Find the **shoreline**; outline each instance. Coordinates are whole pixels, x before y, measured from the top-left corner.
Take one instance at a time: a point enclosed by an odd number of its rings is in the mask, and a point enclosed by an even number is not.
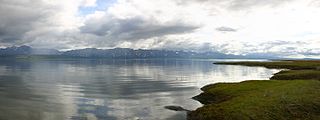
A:
[[[208,85],[201,88],[203,92],[193,98],[203,104],[203,106],[193,111],[188,112],[187,120],[212,120],[217,119],[221,120],[232,119],[288,119],[320,119],[320,69],[319,71],[320,61],[314,60],[295,60],[297,61],[288,60],[284,61],[247,62],[219,62],[213,64],[226,65],[233,65],[256,66],[264,67],[272,69],[286,69],[274,74],[268,81],[256,81],[254,80],[237,83],[220,83]]]

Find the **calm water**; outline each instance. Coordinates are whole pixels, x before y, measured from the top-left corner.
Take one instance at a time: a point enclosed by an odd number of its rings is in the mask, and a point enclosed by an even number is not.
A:
[[[199,89],[203,86],[208,84],[220,82],[237,82],[249,79],[268,79],[271,75],[278,71],[259,67],[212,65],[213,60],[63,60],[18,61],[12,60],[0,60],[0,120],[61,120],[65,119],[76,120],[139,120],[137,119],[145,120],[170,119],[174,120],[185,119],[186,114],[182,112],[171,111],[164,108],[164,106],[171,105],[184,106],[182,107],[193,110],[202,105],[198,102],[190,99],[201,92]]]

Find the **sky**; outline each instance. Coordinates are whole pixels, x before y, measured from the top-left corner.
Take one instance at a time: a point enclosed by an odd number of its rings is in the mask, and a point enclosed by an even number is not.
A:
[[[155,49],[180,50],[200,52],[206,52],[210,51],[241,55],[252,54],[275,54],[290,57],[320,57],[320,0],[160,0],[156,1],[152,0],[0,0],[0,47],[27,45],[39,48],[52,48],[62,50],[89,48],[98,48],[105,49],[112,48]]]

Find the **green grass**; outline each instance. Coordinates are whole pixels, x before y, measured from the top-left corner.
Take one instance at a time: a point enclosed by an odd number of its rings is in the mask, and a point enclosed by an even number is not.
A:
[[[320,70],[320,61],[318,60],[313,60],[305,61],[301,60],[297,61],[292,61],[286,60],[288,61],[279,61],[261,62],[217,62],[213,64],[228,65],[236,65],[253,66],[262,66],[267,68],[284,69],[300,70],[309,69],[313,69]]]
[[[279,69],[286,69],[288,70],[283,70],[271,77],[272,80],[295,80],[299,79],[310,80],[320,80],[320,61],[314,60],[305,61],[299,60],[301,61],[279,61],[259,62],[221,62],[215,63],[213,64],[226,65],[235,65],[254,66],[260,66],[268,68]]]
[[[274,80],[295,80],[299,79],[310,80],[320,80],[320,70],[283,70],[275,74],[269,79]]]
[[[313,120],[320,120],[320,61],[273,61],[271,62],[224,62],[216,63],[214,64],[231,65],[260,66],[270,68],[286,69],[279,72],[272,76],[269,81],[247,81],[239,83],[220,83],[206,86],[202,88],[203,93],[193,98],[204,104],[204,106],[188,113],[188,119],[191,120],[290,120],[294,119]]]
[[[316,80],[293,80],[287,81],[272,80],[268,81],[249,81],[238,83],[223,83],[211,85],[207,86],[202,89],[205,92],[195,97],[197,99],[201,99],[200,101],[206,105],[188,114],[188,119],[193,120],[245,120],[253,119],[258,120],[280,120],[303,119],[312,119],[316,120],[320,119],[320,81]]]

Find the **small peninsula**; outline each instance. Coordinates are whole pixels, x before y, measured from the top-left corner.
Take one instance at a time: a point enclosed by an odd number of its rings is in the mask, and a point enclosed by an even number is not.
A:
[[[316,120],[320,119],[320,60],[281,60],[279,61],[251,62],[218,62],[213,64],[224,65],[235,65],[254,66],[258,66],[275,69],[283,69],[283,70],[275,74],[268,80],[263,81],[253,80],[236,83],[220,83],[206,86],[201,89],[204,92],[193,98],[204,104],[204,106],[188,113],[188,120],[267,120],[273,120],[277,119],[286,120],[299,119]]]

